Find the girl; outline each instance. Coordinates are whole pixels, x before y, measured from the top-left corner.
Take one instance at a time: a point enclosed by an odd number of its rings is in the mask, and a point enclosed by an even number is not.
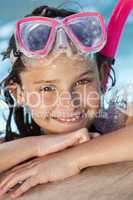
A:
[[[42,6],[33,11],[31,15],[36,17],[26,19],[18,22],[18,29],[16,32],[16,40],[12,37],[7,51],[5,57],[10,57],[13,62],[12,72],[5,81],[4,86],[6,87],[5,94],[6,100],[10,107],[10,114],[7,122],[6,137],[6,141],[14,139],[18,136],[11,131],[10,125],[12,114],[14,114],[18,130],[20,134],[19,137],[31,136],[26,138],[4,143],[0,145],[0,152],[2,156],[0,160],[0,171],[3,171],[31,158],[38,157],[28,162],[28,161],[12,169],[0,184],[0,194],[2,195],[21,181],[22,185],[11,195],[16,198],[35,185],[63,179],[76,174],[82,169],[89,166],[133,159],[131,152],[133,150],[132,143],[132,126],[128,127],[107,135],[99,137],[83,144],[78,144],[88,140],[92,130],[95,133],[94,127],[92,125],[98,113],[101,104],[100,100],[102,85],[102,74],[99,73],[103,70],[98,70],[95,60],[92,54],[87,57],[84,51],[92,53],[96,51],[95,42],[98,38],[99,50],[105,45],[106,39],[105,30],[102,21],[102,17],[100,17],[100,25],[95,20],[99,15],[94,14],[94,16],[82,14],[77,15],[69,11],[53,9],[46,6]],[[63,21],[64,28],[57,29],[55,41],[50,34],[50,25],[54,26],[58,21],[61,22],[61,18],[72,15]],[[49,36],[53,42],[46,45],[46,49],[43,49],[42,54],[47,56],[37,56],[41,54],[40,49],[44,48],[44,44]],[[46,155],[66,148],[75,144],[79,145],[47,156]],[[86,26],[86,19],[89,24],[87,32],[82,32]],[[74,37],[79,38],[82,44],[76,44]],[[56,22],[51,20],[52,17],[57,18]],[[71,23],[72,18],[75,23]],[[18,100],[16,105],[14,100]],[[56,31],[53,27],[52,32]],[[67,30],[71,30],[72,34]],[[29,111],[32,117],[29,116]],[[37,16],[44,16],[40,18]]]

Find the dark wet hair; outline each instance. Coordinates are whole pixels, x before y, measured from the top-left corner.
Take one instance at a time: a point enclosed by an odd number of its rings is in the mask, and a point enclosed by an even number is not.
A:
[[[28,116],[25,117],[27,118],[25,121],[24,116],[24,107],[16,105],[15,104],[14,100],[9,91],[6,87],[8,88],[8,87],[11,83],[11,82],[19,84],[21,87],[22,85],[20,77],[20,73],[24,70],[25,70],[25,67],[20,58],[19,57],[12,67],[12,71],[4,81],[4,94],[6,103],[9,105],[9,115],[7,120],[6,129],[6,133],[5,140],[8,141],[18,138],[30,136],[37,136],[42,134],[42,131],[40,127],[35,123],[33,119],[32,119],[30,124],[28,121]],[[74,14],[74,12],[65,10],[63,9],[58,9],[44,5],[45,6],[41,6],[33,10],[31,14],[25,16],[25,17],[34,16],[42,16],[54,18],[57,17],[65,17]],[[11,38],[9,41],[9,45],[6,51],[6,52],[3,53],[3,60],[10,57],[10,54],[13,49],[14,55],[16,52],[16,47],[14,35],[13,34]],[[19,131],[19,135],[12,131],[11,126],[11,120],[13,116],[18,130]],[[26,124],[25,122],[26,120]]]

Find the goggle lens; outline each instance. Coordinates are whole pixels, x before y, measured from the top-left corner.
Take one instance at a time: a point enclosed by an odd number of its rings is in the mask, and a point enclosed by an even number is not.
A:
[[[98,17],[90,16],[84,16],[86,17],[81,17],[78,19],[71,22],[69,22],[68,26],[72,33],[76,36],[79,41],[83,45],[87,47],[94,47],[98,45],[103,39],[103,33],[99,18],[98,20]]]
[[[36,23],[38,22],[29,22],[27,23],[21,24],[20,28],[21,38],[22,41],[26,49],[31,51],[33,52],[35,51],[44,49],[48,41],[51,30],[52,27],[49,25],[40,22]]]

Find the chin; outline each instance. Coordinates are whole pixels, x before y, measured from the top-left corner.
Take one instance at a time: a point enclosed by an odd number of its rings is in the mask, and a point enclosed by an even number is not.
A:
[[[54,119],[50,120],[49,124],[46,129],[46,127],[43,129],[46,131],[43,131],[49,134],[65,134],[79,130],[79,129],[87,127],[87,121],[85,120],[75,123],[77,122],[61,122],[57,120]]]
[[[93,120],[89,120],[86,116],[87,115],[81,115],[75,118],[50,118],[46,120],[47,119],[42,119],[41,121],[39,118],[38,122],[36,121],[37,124],[43,129],[45,134],[65,134],[76,131],[82,128],[87,128],[91,125],[92,121]]]
[[[71,132],[74,132],[82,128],[84,128],[84,126],[82,127],[77,127],[79,128],[75,127],[74,127],[69,128],[71,127],[67,128],[63,129],[65,128],[60,128],[59,126],[58,130],[57,128],[55,133],[55,130],[48,129],[47,131],[46,128],[44,132],[47,134],[51,134],[55,135],[58,134],[56,135],[61,134],[67,134]]]

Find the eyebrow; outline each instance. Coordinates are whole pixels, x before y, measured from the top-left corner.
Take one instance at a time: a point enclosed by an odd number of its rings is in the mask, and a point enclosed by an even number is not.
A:
[[[50,84],[55,83],[59,82],[60,81],[56,79],[57,80],[44,80],[34,81],[34,84],[49,83],[52,83]]]
[[[94,74],[94,71],[90,69],[88,70],[85,72],[84,72],[77,77],[80,78],[81,78],[81,77],[86,75],[89,74]]]
[[[56,80],[44,80],[34,81],[34,84],[49,83],[54,84],[54,83],[58,83],[61,81],[58,79],[54,79]],[[85,72],[84,72],[77,77],[77,79],[82,77],[83,76],[87,75],[88,74],[93,74],[94,72],[94,71],[90,69],[88,70]]]

